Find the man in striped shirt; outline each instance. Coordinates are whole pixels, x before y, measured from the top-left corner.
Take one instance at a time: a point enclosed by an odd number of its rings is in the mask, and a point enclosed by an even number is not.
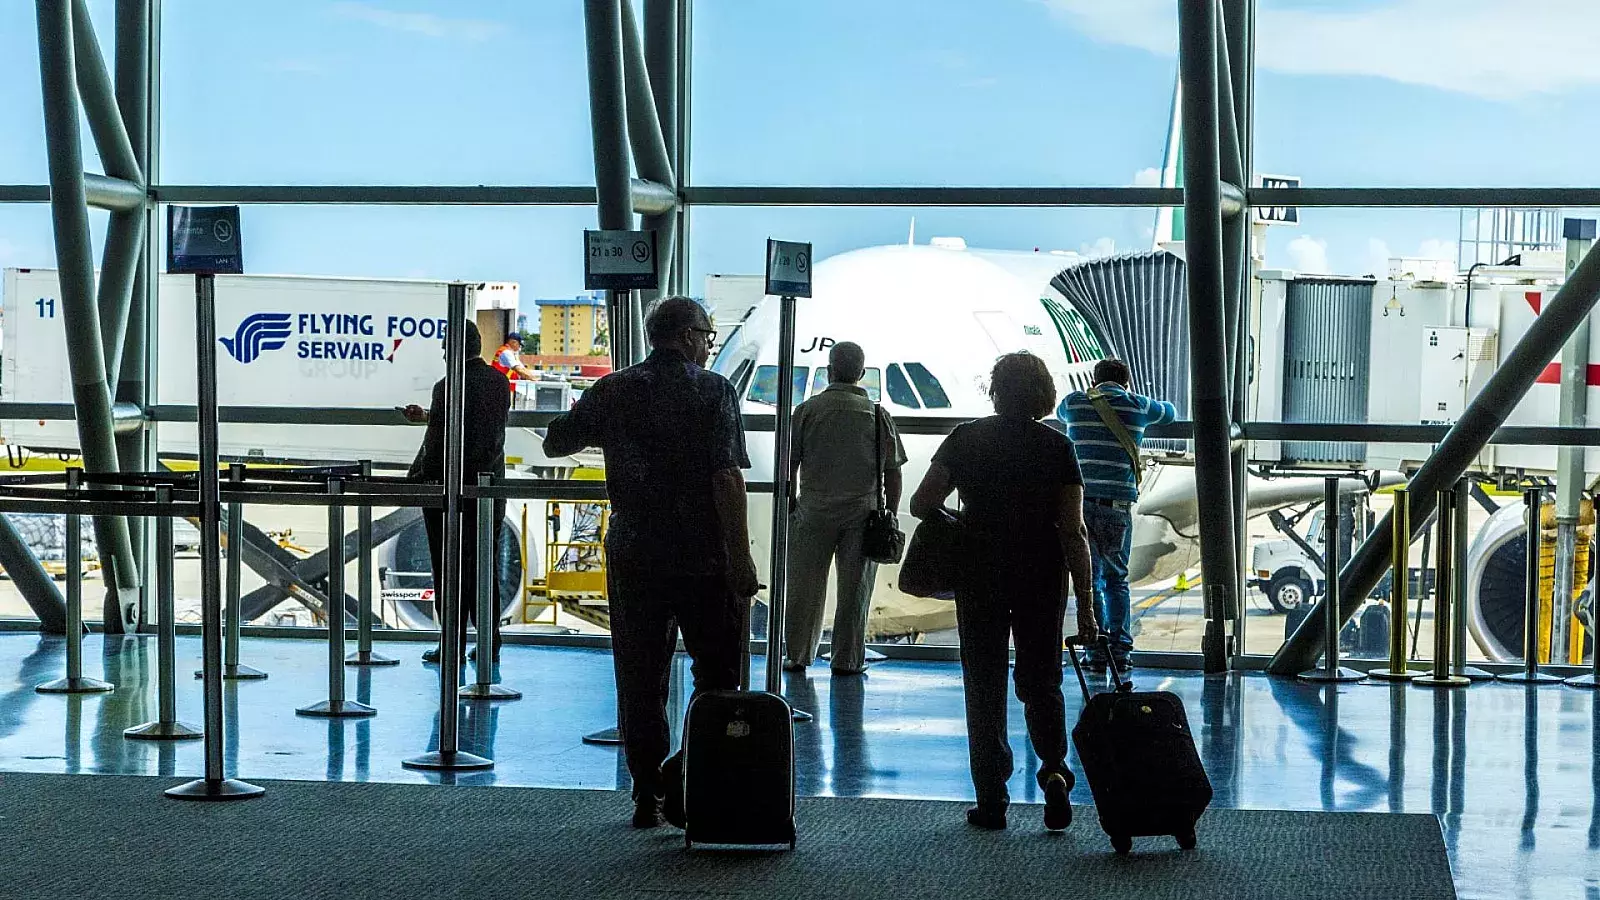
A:
[[[1094,366],[1094,389],[1069,393],[1058,406],[1057,417],[1065,424],[1078,455],[1084,481],[1084,517],[1092,552],[1096,602],[1101,626],[1119,669],[1125,669],[1134,643],[1130,632],[1131,602],[1128,574],[1132,532],[1132,510],[1137,501],[1142,470],[1137,467],[1137,454],[1146,426],[1174,421],[1177,411],[1171,403],[1140,395],[1131,391],[1131,371],[1126,361],[1105,358]],[[1102,672],[1107,663],[1098,647],[1089,654],[1091,667]]]

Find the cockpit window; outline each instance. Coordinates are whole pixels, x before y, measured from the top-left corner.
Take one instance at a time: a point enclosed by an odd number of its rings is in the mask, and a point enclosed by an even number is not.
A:
[[[867,390],[870,399],[875,403],[880,402],[882,377],[880,368],[870,367],[865,370],[859,385]],[[827,387],[830,382],[829,367],[821,366],[816,369],[811,388],[812,395],[819,393]]]
[[[887,375],[887,388],[890,399],[894,404],[913,409],[920,409],[921,405],[912,389],[898,362],[888,366]]]
[[[721,336],[721,342],[716,355],[710,367],[712,371],[727,375],[727,370],[723,367],[729,362],[730,351],[739,345],[742,323],[730,329],[725,335]]]
[[[951,403],[941,384],[922,363],[906,363],[905,368],[927,408],[934,409],[951,407]]]
[[[778,384],[779,368],[773,365],[764,365],[757,367],[746,399],[752,402],[776,406],[778,401]],[[797,405],[804,399],[810,371],[809,367],[800,366],[795,368],[793,375],[793,403]]]

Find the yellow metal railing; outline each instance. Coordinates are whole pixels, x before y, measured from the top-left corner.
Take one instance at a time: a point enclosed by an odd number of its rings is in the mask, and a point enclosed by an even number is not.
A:
[[[541,575],[534,578],[528,562],[533,556],[527,506],[522,511],[522,551],[524,575],[522,622],[529,624],[554,624],[560,607],[564,604],[601,607],[608,606],[604,541],[609,522],[609,502],[594,500],[551,500],[546,502],[545,524],[549,525]],[[592,539],[560,541],[560,523],[564,509],[576,516],[584,509],[597,517]]]

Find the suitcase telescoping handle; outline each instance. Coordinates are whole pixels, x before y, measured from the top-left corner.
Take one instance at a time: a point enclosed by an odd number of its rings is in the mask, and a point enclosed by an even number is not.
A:
[[[1132,691],[1133,687],[1131,681],[1125,680],[1118,668],[1115,658],[1110,650],[1108,637],[1102,634],[1097,641],[1103,652],[1117,692],[1124,693]],[[1074,635],[1065,638],[1065,644],[1086,703],[1090,698],[1090,692],[1080,664],[1077,648],[1087,645]]]

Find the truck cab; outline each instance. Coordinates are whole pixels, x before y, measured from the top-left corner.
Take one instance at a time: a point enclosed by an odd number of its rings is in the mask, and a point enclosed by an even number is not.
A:
[[[1309,603],[1323,592],[1325,577],[1319,562],[1292,539],[1259,542],[1252,550],[1250,585],[1262,591],[1276,612],[1284,613]],[[1304,540],[1320,555],[1325,546],[1324,512],[1319,508],[1308,517]]]

